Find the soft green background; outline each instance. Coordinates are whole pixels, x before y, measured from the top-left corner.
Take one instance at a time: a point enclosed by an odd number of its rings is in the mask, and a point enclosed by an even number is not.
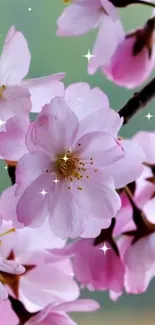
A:
[[[2,48],[4,37],[10,26],[14,24],[16,28],[23,32],[28,41],[32,57],[30,72],[28,77],[37,77],[49,74],[63,71],[68,73],[65,79],[65,85],[75,82],[82,81],[89,82],[91,86],[97,86],[106,92],[110,100],[111,107],[117,110],[123,106],[133,92],[117,87],[105,79],[103,75],[99,72],[93,76],[88,76],[87,71],[87,60],[81,56],[87,53],[88,49],[91,49],[95,39],[96,31],[80,37],[74,38],[60,38],[56,37],[56,20],[64,8],[63,0],[0,0],[0,37],[0,46]],[[119,299],[116,303],[110,301],[107,294],[99,293],[92,295],[86,291],[85,295],[96,297],[101,303],[103,307],[103,313],[90,316],[74,316],[79,320],[79,324],[110,324],[112,323],[126,325],[130,323],[135,324],[154,324],[155,316],[154,312],[155,300],[155,287],[152,282],[147,292],[141,296],[125,295]],[[154,113],[154,101],[144,110],[131,120],[128,126],[124,127],[121,134],[124,136],[132,136],[138,129],[153,130],[155,123],[155,117],[149,121],[144,117],[149,112]],[[126,29],[133,28],[144,23],[146,19],[151,13],[150,9],[143,6],[133,6],[120,12],[123,23]],[[4,189],[10,183],[3,163],[1,161],[0,168],[0,190]],[[27,10],[30,7],[32,11]]]

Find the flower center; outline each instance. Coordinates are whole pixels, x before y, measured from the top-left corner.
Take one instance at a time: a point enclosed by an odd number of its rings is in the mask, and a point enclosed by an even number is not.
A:
[[[84,163],[80,162],[79,159],[68,151],[67,154],[59,155],[55,163],[55,170],[57,175],[59,179],[67,179],[71,181],[73,180],[73,177],[77,179],[79,179],[83,177],[80,173],[81,170],[82,172],[82,167],[84,167]]]
[[[1,86],[0,87],[0,99],[4,98],[3,97],[3,91],[7,88],[5,87],[7,86],[3,85]]]
[[[64,0],[64,3],[67,4],[71,3],[73,1],[71,0]]]

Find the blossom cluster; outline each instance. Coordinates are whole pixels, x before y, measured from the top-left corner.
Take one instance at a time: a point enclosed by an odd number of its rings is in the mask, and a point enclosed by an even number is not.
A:
[[[34,79],[25,79],[29,69],[31,57],[27,41],[22,33],[13,26],[8,31],[0,58],[0,159],[5,161],[12,184],[0,194],[0,324],[7,325],[75,325],[67,313],[77,311],[88,312],[98,310],[99,304],[91,299],[80,299],[80,288],[86,288],[91,291],[108,291],[111,300],[115,301],[125,292],[135,294],[144,293],[155,274],[155,219],[154,215],[155,203],[155,132],[140,131],[131,139],[122,139],[119,134],[124,122],[123,116],[111,108],[107,95],[99,88],[91,88],[89,84],[82,82],[75,83],[65,87],[63,80],[65,72]],[[154,10],[152,17],[146,22],[145,26],[125,35],[118,13],[118,7],[125,7],[136,1],[92,0],[66,0],[67,6],[57,22],[58,27],[57,36],[76,36],[82,34],[95,27],[100,28],[88,67],[88,73],[93,74],[99,67],[115,83],[127,88],[133,88],[141,84],[147,79],[155,65],[154,42],[155,25]],[[30,117],[31,112],[37,113],[36,119],[31,122]],[[143,5],[153,6],[153,2],[144,1]]]

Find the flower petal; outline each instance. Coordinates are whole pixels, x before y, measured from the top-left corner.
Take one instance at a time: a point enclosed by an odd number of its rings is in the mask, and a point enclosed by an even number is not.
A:
[[[24,36],[21,32],[16,31],[14,27],[13,28],[11,27],[6,38],[0,60],[0,75],[1,83],[8,86],[12,85],[16,85],[20,84],[21,80],[26,76],[29,70],[30,60],[31,60],[31,56],[29,51],[27,42]]]
[[[72,4],[63,11],[62,15],[58,18],[57,23],[58,28],[57,33],[58,36],[66,36],[79,35],[87,32],[91,29],[95,27],[98,22],[100,18],[100,11],[93,8],[86,7],[75,4]]]

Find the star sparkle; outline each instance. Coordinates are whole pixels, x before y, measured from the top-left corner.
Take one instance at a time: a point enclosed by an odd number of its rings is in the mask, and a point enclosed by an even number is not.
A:
[[[104,252],[104,256],[106,253],[110,248],[107,247],[106,244],[105,242],[104,245],[102,247],[98,248]]]
[[[69,159],[66,155],[65,153],[65,156],[62,158],[66,163],[68,159]]]
[[[59,182],[59,179],[56,178],[52,181],[56,184]]]
[[[148,114],[144,116],[149,120],[154,116],[150,114],[152,113],[148,112]]]
[[[84,54],[83,57],[87,58],[88,62],[89,64],[91,59],[92,58],[96,56],[94,55],[93,55],[89,52],[91,51],[89,49],[88,52],[85,56]]]
[[[6,122],[5,122],[0,119],[0,126],[4,125]]]
[[[28,9],[29,12],[33,10],[32,9],[30,6]]]
[[[47,193],[44,189],[40,192],[39,193],[43,195],[43,197],[48,193],[48,191]]]

